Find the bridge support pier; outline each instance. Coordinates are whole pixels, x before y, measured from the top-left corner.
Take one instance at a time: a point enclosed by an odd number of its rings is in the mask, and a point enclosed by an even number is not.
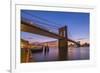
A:
[[[68,41],[67,41],[64,39],[59,39],[59,44],[58,42],[59,46],[59,60],[66,60],[67,59],[68,49]],[[59,35],[66,38],[67,39],[68,38],[67,33],[67,26],[66,26],[59,28]]]

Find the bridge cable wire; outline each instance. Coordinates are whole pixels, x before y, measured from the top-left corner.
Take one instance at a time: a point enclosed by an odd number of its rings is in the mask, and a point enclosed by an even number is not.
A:
[[[41,26],[41,25],[44,26],[41,24],[46,24],[44,25],[48,26],[48,24],[37,20],[34,20],[33,24],[34,23]],[[24,17],[20,18],[22,19],[31,21],[33,20],[30,20]],[[50,26],[48,27],[52,27],[52,28],[57,30],[57,28],[55,27]],[[37,24],[38,21],[39,24]]]
[[[47,28],[51,27],[49,28],[53,28],[53,30],[58,30],[58,28],[53,26],[51,26],[48,24],[44,22],[42,22],[38,20],[33,20],[33,17],[31,21],[35,21],[35,25],[37,23],[39,23],[40,27],[41,25],[44,26],[41,24],[45,24],[46,26],[50,26]],[[31,20],[24,17],[22,17],[22,19],[26,19],[30,21]]]
[[[37,27],[37,25],[40,26],[41,28],[45,28],[47,30],[51,32],[55,32],[56,34],[58,34],[58,28],[55,27],[53,27],[44,22],[42,22],[38,20],[33,20],[34,18],[31,15],[32,19],[28,19],[28,18],[21,16],[21,20],[24,20],[24,21],[31,22],[31,21],[36,21],[31,23],[32,23],[36,24]],[[45,24],[46,26],[45,27],[43,27],[43,25],[42,24]],[[46,26],[50,26],[47,28]],[[37,22],[39,22],[37,23]],[[38,24],[38,23],[40,23]],[[42,26],[41,26],[42,25]],[[52,29],[52,30],[51,30]]]
[[[43,18],[32,14],[28,12],[24,12],[26,11],[23,12],[31,16],[35,17],[39,19],[47,22],[50,23],[57,24],[55,25],[49,25],[55,27],[60,27],[56,25],[61,25],[56,23]]]

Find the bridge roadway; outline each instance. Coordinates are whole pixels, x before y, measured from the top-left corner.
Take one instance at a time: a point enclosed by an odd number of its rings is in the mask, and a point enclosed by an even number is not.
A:
[[[22,21],[21,19],[21,31],[28,32],[41,35],[53,38],[58,39],[63,39],[67,41],[69,41],[78,45],[79,45],[79,43],[71,39],[63,37],[58,34],[54,33],[42,28],[36,26],[31,24],[32,23],[29,23],[25,21]]]

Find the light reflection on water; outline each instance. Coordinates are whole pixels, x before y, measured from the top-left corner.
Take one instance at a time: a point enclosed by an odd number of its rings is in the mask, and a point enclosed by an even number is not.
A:
[[[49,48],[49,52],[47,53],[43,52],[33,53],[32,56],[32,62],[37,62],[50,61],[59,61],[60,60],[59,57],[59,52],[58,48]],[[66,59],[67,60],[82,60],[89,59],[89,47],[81,47],[77,48],[68,48],[68,53]]]
[[[80,60],[89,59],[89,47],[81,47],[79,48],[69,48],[68,51],[68,60]]]

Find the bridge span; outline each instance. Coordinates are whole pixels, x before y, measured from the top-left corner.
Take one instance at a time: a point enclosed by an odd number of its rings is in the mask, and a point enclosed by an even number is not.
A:
[[[49,31],[36,26],[24,21],[21,21],[21,31],[28,32],[41,35],[53,38],[58,39],[64,39],[65,41],[69,41],[76,44],[77,45],[79,45],[79,43],[71,39],[61,36],[60,35]]]

